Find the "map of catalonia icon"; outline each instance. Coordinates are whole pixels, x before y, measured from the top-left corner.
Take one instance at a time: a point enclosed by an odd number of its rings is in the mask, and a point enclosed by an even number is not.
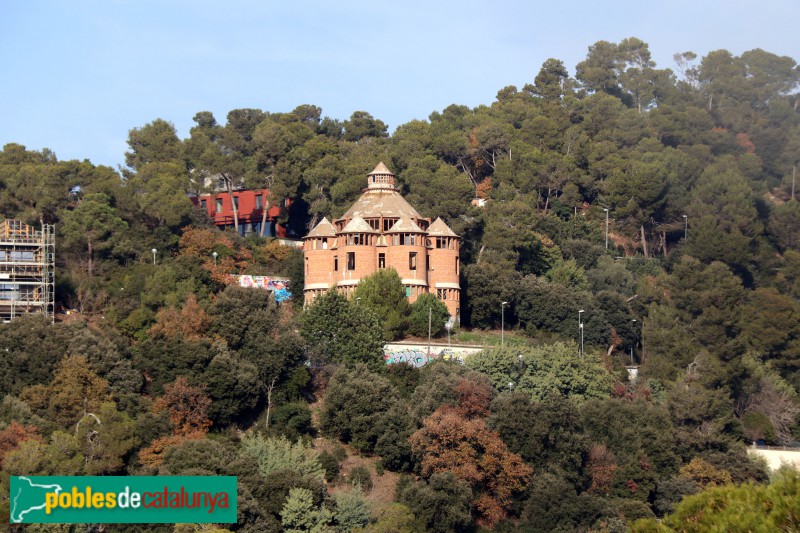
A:
[[[30,478],[20,475],[17,479],[16,487],[12,487],[12,491],[10,494],[10,522],[14,523],[31,522],[35,515],[39,513],[45,515],[46,501],[46,494],[51,493],[59,494],[64,490],[59,484],[42,484],[34,483]]]

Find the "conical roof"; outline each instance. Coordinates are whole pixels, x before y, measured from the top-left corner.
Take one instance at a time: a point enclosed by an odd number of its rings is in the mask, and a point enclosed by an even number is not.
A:
[[[368,174],[369,176],[376,175],[390,175],[394,176],[394,175],[383,162],[379,162],[373,171]]]
[[[429,227],[427,231],[428,235],[432,236],[447,237],[458,237],[446,223],[439,216]]]
[[[396,191],[392,189],[368,189],[348,210],[341,219],[350,219],[355,217],[368,218],[377,218],[382,216],[385,218],[397,218],[408,217],[412,219],[417,219],[421,218],[418,212]]]
[[[399,218],[407,217],[413,220],[418,220],[422,218],[419,214],[399,193],[394,187],[394,175],[381,161],[368,176],[368,187],[361,196],[338,221],[348,220],[358,217],[366,219],[385,218]]]
[[[350,220],[350,222],[342,229],[341,233],[377,233],[363,218],[359,217],[355,217]]]
[[[424,231],[412,220],[408,217],[402,217],[389,229],[389,233],[424,233]]]
[[[335,228],[327,218],[323,218],[312,230],[305,238],[320,237],[336,237]]]

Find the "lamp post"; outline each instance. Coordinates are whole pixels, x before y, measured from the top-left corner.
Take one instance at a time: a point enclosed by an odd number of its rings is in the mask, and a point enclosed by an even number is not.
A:
[[[448,334],[448,348],[451,348],[451,331],[453,328],[455,324],[455,320],[453,316],[450,316],[446,322],[445,325],[445,329],[447,330]]]
[[[431,336],[432,314],[432,307],[429,306],[428,327],[428,356],[430,359],[431,349]]]
[[[634,340],[631,345],[631,356],[630,354],[631,360],[631,365],[635,364],[634,363],[634,350],[635,338],[635,334],[634,336]],[[635,324],[637,321],[636,319],[632,319],[632,323],[635,329]]]
[[[156,263],[156,259],[157,249],[152,247],[151,252],[153,256],[153,265],[157,264]]]
[[[216,251],[212,253],[212,258],[213,256],[215,267],[217,264],[218,254]]]
[[[579,320],[580,343],[580,345],[579,355],[583,357],[584,348],[583,350],[584,343],[583,324],[581,315],[586,311],[584,310],[578,310]]]
[[[688,240],[688,216],[685,214],[681,216],[684,218],[685,224],[684,239],[685,241]]]
[[[504,301],[502,302],[501,303],[501,347],[504,347],[504,309],[508,302]]]
[[[608,249],[609,223],[609,208],[604,208],[605,216],[605,247],[606,251]]]

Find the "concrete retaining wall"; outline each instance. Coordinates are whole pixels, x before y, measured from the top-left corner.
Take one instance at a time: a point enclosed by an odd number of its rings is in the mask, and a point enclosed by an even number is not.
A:
[[[776,470],[784,464],[792,465],[796,468],[800,469],[800,449],[792,449],[749,447],[748,454],[758,456],[765,459],[770,470]]]

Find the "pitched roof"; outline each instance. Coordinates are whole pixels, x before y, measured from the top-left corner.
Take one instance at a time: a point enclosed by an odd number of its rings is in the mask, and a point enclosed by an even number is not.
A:
[[[354,217],[341,231],[341,233],[377,233],[363,218],[359,217]]]
[[[335,229],[333,225],[324,217],[312,230],[305,238],[320,237],[335,237]]]
[[[428,235],[432,236],[451,237],[458,237],[446,223],[439,216],[429,227],[427,231]]]
[[[424,231],[412,220],[408,217],[401,217],[389,230],[390,233],[407,232],[424,233]]]
[[[353,204],[343,216],[342,219],[348,219],[356,217],[367,218],[376,218],[381,216],[389,218],[397,218],[408,217],[412,219],[417,219],[421,218],[418,212],[396,191],[392,189],[369,189],[363,193],[361,197]]]

